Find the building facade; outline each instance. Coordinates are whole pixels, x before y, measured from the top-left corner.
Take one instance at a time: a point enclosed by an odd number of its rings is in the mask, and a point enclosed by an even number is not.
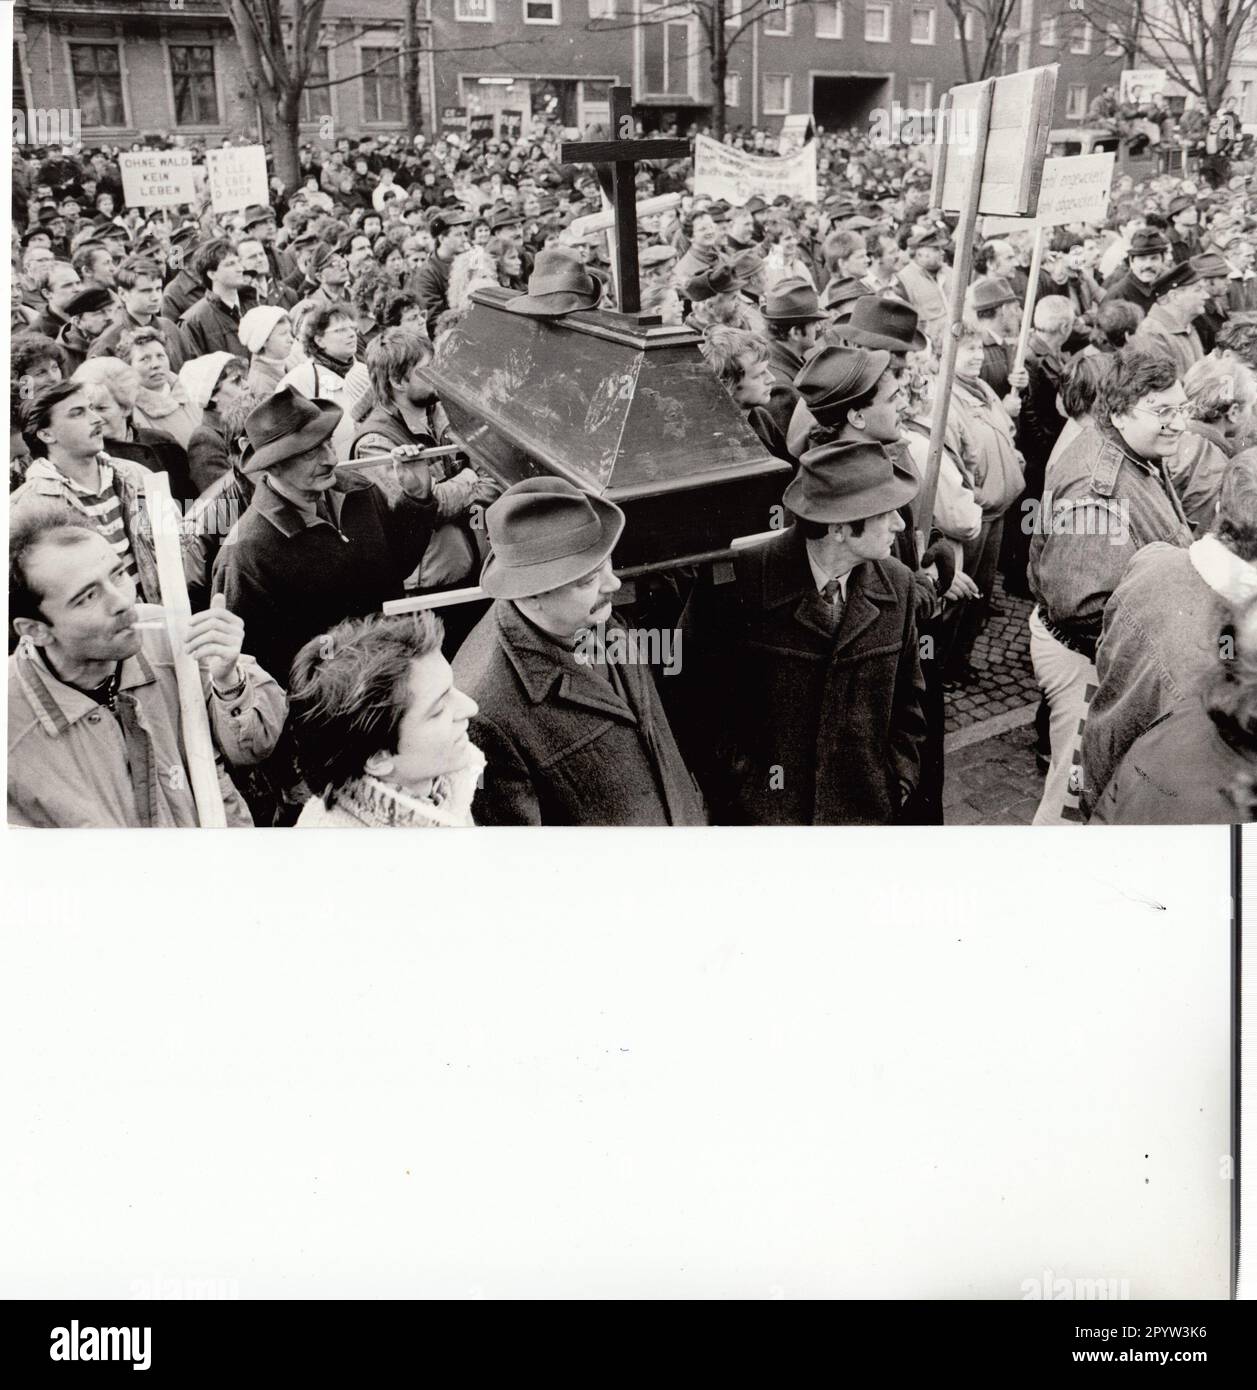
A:
[[[492,135],[524,134],[547,118],[577,133],[606,118],[610,85],[630,83],[639,117],[646,130],[703,128],[712,119],[711,57],[699,20],[676,0],[419,0],[422,128],[429,133],[445,124]],[[258,137],[259,118],[231,27],[216,0],[16,0],[15,103],[27,109],[75,109],[85,142],[125,144],[157,131],[200,140]],[[869,127],[878,112],[934,109],[946,88],[965,80],[959,23],[945,0],[790,0],[748,25],[741,13],[753,0],[726,0],[729,52],[725,90],[727,128],[778,129],[787,115],[809,113],[825,128]],[[334,84],[305,93],[303,135],[314,140],[402,131],[400,59],[403,0],[328,0],[317,76]],[[1055,126],[1083,121],[1092,98],[1118,77],[1122,55],[1094,34],[1074,0],[1023,0],[1000,49],[1000,72],[1060,62]],[[969,47],[977,65],[984,45],[978,13],[968,12]]]

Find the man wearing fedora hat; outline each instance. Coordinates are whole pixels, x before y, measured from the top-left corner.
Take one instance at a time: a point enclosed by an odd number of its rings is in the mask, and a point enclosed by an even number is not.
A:
[[[808,450],[782,500],[798,523],[735,554],[733,583],[698,585],[691,596],[683,623],[686,657],[678,715],[686,755],[697,772],[716,823],[791,825],[888,824],[898,819],[918,781],[925,725],[912,574],[890,555],[903,522],[899,510],[910,502],[918,486],[895,471],[890,455],[877,443],[837,443]]]
[[[625,645],[610,640],[622,627],[612,615],[611,598],[621,586],[611,567],[611,555],[625,525],[621,509],[560,479],[546,476],[524,480],[511,487],[485,512],[491,551],[481,574],[481,585],[496,601],[457,653],[453,665],[454,683],[480,707],[471,722],[471,738],[488,759],[482,787],[473,803],[476,823],[505,825],[695,825],[706,823],[701,797],[681,757],[649,670],[636,661],[617,662],[608,656]]]
[[[1010,381],[1012,359],[1009,348],[1020,332],[1022,313],[1021,303],[1008,281],[1000,277],[991,276],[980,279],[971,286],[967,294],[968,305],[983,342],[983,362],[980,376],[1002,401],[1014,419],[1020,407],[1016,391],[1025,389],[1029,383],[1024,368],[1015,384]]]
[[[816,344],[819,326],[828,322],[828,315],[820,310],[815,288],[805,280],[795,278],[780,280],[767,294],[761,314],[766,326],[766,338],[773,381],[768,411],[784,437],[798,397],[793,379],[803,367],[804,359]]]
[[[1156,281],[1157,301],[1148,312],[1132,337],[1132,345],[1164,353],[1173,361],[1181,379],[1204,355],[1204,349],[1193,322],[1203,311],[1209,299],[1209,285],[1200,276],[1189,260],[1167,269]]]
[[[249,506],[224,542],[214,566],[213,587],[245,621],[250,652],[284,684],[293,658],[305,642],[347,618],[379,611],[384,601],[401,595],[405,579],[421,561],[437,517],[430,464],[415,459],[419,446],[401,446],[392,451],[393,471],[401,493],[393,500],[364,475],[338,472],[331,437],[343,414],[339,406],[309,399],[287,386],[256,407],[245,421],[246,444],[238,467],[257,480]]]
[[[1114,300],[1124,300],[1134,303],[1146,313],[1157,300],[1155,283],[1167,267],[1168,240],[1158,228],[1142,227],[1133,231],[1130,237],[1126,271],[1115,279],[1105,292],[1102,303]]]

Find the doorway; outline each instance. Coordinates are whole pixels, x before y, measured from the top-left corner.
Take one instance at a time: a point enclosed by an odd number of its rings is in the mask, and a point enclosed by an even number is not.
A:
[[[862,133],[868,133],[874,110],[881,108],[889,114],[891,102],[891,79],[889,75],[812,74],[812,110],[816,123],[828,132],[856,128]]]

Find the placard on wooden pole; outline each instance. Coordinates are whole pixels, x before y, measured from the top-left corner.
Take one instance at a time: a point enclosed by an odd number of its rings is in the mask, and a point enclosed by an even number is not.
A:
[[[1053,65],[960,87],[945,94],[940,110],[940,137],[930,205],[941,210],[960,212],[948,310],[949,330],[943,342],[940,370],[934,400],[926,470],[916,510],[916,524],[923,542],[929,539],[948,415],[954,383],[958,338],[962,330],[964,302],[972,266],[974,236],[979,215],[1024,216],[1036,209],[1049,134],[1057,68]]]
[[[184,651],[186,621],[191,614],[179,543],[179,520],[165,472],[146,472],[144,480],[145,501],[151,523],[163,607],[179,694],[183,746],[200,828],[226,828],[226,821],[208,715],[198,662]]]

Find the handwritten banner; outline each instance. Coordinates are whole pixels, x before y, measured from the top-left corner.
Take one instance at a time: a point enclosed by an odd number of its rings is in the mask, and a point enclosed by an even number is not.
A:
[[[206,164],[212,209],[217,212],[235,211],[255,204],[266,205],[270,202],[264,146],[260,145],[226,147],[206,152]]]
[[[122,180],[124,200],[129,207],[170,207],[193,202],[196,196],[191,152],[187,150],[121,152],[117,157]]]
[[[1119,98],[1123,103],[1131,102],[1138,104],[1151,101],[1164,93],[1168,82],[1168,75],[1166,71],[1155,68],[1123,70],[1120,75]]]
[[[694,171],[694,192],[698,195],[722,198],[735,205],[741,205],[757,194],[769,201],[782,195],[809,201],[817,201],[816,142],[810,143],[796,154],[779,158],[752,155],[698,134],[695,138]]]
[[[1033,217],[1021,218],[986,217],[982,228],[986,236],[1032,228],[1037,225],[1058,226],[1074,222],[1095,223],[1103,221],[1108,213],[1111,185],[1116,157],[1112,152],[1053,158],[1045,160],[1037,211]]]

